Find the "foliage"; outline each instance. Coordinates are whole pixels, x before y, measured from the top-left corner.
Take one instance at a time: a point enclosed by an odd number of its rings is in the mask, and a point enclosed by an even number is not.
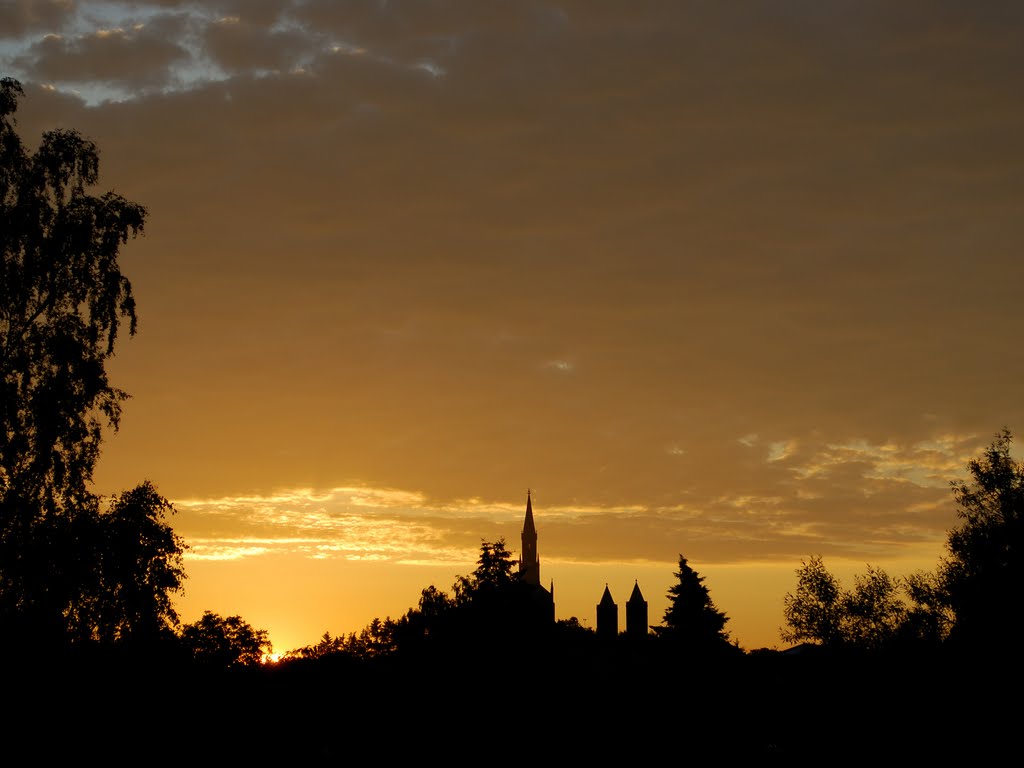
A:
[[[335,655],[345,655],[359,659],[369,659],[387,656],[395,651],[405,625],[405,618],[396,621],[388,617],[382,620],[377,616],[358,633],[333,637],[326,631],[318,643],[290,650],[285,655],[285,659],[317,659]]]
[[[883,571],[869,567],[865,575],[857,576],[853,591],[843,591],[834,576],[825,569],[820,557],[813,557],[798,570],[798,590],[785,596],[786,629],[781,632],[784,641],[810,641],[827,645],[879,650],[898,642],[937,644],[949,639],[969,647],[997,650],[1014,636],[1017,616],[1007,607],[1019,604],[1024,589],[1024,465],[1011,457],[1012,434],[1004,428],[979,457],[968,462],[969,481],[952,481],[951,486],[961,524],[947,533],[947,555],[935,573],[918,572],[902,580],[893,580]]]
[[[153,639],[177,626],[178,618],[171,601],[172,594],[179,591],[186,576],[182,561],[185,545],[164,520],[166,515],[175,512],[172,506],[149,481],[113,498],[108,512],[92,517],[78,516],[79,546],[83,540],[93,537],[95,560],[83,575],[90,588],[82,592],[81,599],[69,608],[68,619],[72,634],[78,638],[111,642],[116,641]]]
[[[96,146],[73,131],[48,131],[34,154],[28,152],[14,130],[13,114],[22,88],[15,80],[0,80],[0,321],[0,407],[5,428],[0,434],[0,499],[4,534],[23,528],[39,517],[84,505],[90,498],[87,488],[98,454],[103,421],[116,427],[125,394],[109,385],[104,363],[113,355],[121,322],[126,320],[133,335],[137,321],[131,284],[120,270],[118,256],[121,245],[143,230],[146,209],[111,192],[95,197],[86,191],[99,180],[99,156]]]
[[[902,584],[888,575],[884,570],[868,566],[866,573],[856,575],[853,590],[844,595],[845,622],[842,628],[846,641],[858,647],[874,650],[887,647],[901,632],[907,615],[907,606],[902,597]]]
[[[180,633],[181,641],[197,663],[214,668],[226,668],[259,665],[265,656],[273,651],[267,632],[261,629],[257,630],[239,616],[223,617],[207,610],[198,621],[182,626]]]
[[[997,644],[1007,640],[1015,634],[1016,616],[1011,607],[1019,604],[1024,591],[1024,463],[1015,462],[1010,453],[1013,435],[1004,428],[980,457],[969,462],[970,482],[954,481],[951,485],[962,524],[950,531],[947,540],[948,557],[939,567],[939,582],[947,604],[956,617],[952,632],[959,642]]]
[[[353,634],[348,637],[346,644],[348,649],[363,657],[370,657],[386,655],[395,649],[395,623],[389,616],[382,620],[376,616],[358,635]]]
[[[590,633],[593,631],[584,626],[576,616],[572,616],[567,619],[562,619],[557,621],[556,624],[568,631],[580,631]]]
[[[451,596],[433,585],[423,589],[417,606],[408,610],[400,619],[376,619],[359,634],[336,643],[337,649],[363,658],[386,655],[394,651],[417,653],[429,648],[458,653],[492,646],[497,642],[515,642],[515,638],[535,629],[540,615],[535,589],[523,582],[515,569],[515,561],[502,538],[494,542],[482,541],[476,568],[472,574],[456,576]],[[315,656],[320,652],[315,645],[294,651],[297,657]]]
[[[426,619],[436,619],[444,616],[454,607],[454,603],[450,597],[444,592],[438,589],[433,585],[431,585],[422,590],[420,599],[418,605],[418,611]]]
[[[787,593],[784,599],[784,617],[789,629],[781,631],[782,639],[787,642],[813,641],[826,645],[833,645],[842,641],[843,607],[845,597],[837,578],[827,570],[820,556],[812,556],[808,562],[803,562],[797,572],[798,581],[796,593]]]
[[[519,574],[513,571],[515,564],[503,538],[493,542],[482,541],[476,570],[469,576],[459,576],[453,586],[455,605],[461,605],[475,601],[484,601],[492,599],[506,591],[519,581]]]
[[[596,637],[596,631],[582,624],[577,616],[572,616],[567,619],[561,619],[555,622],[555,627],[556,635],[565,640],[572,642],[582,642],[590,639]]]
[[[705,648],[728,644],[729,636],[724,627],[728,620],[726,614],[718,610],[711,599],[708,587],[704,583],[704,577],[699,576],[688,564],[686,558],[680,555],[678,569],[675,573],[678,582],[668,589],[669,604],[664,614],[663,621],[664,626],[654,628],[657,636],[688,647]]]
[[[948,639],[955,617],[950,607],[946,591],[938,575],[934,573],[919,571],[904,579],[904,587],[911,602],[901,633],[904,639],[919,643],[938,644]]]
[[[57,130],[45,133],[35,153],[28,151],[15,130],[14,114],[23,91],[15,80],[0,79],[0,620],[40,635],[121,636],[159,618],[172,619],[168,603],[153,591],[176,589],[175,564],[162,575],[137,561],[148,552],[173,559],[175,548],[158,522],[161,503],[129,495],[116,501],[112,518],[100,515],[99,500],[89,491],[104,426],[117,427],[125,394],[109,385],[105,364],[112,355],[123,321],[133,335],[137,322],[131,285],[119,268],[119,248],[143,229],[146,209],[114,193],[92,196],[88,191],[99,179],[98,148],[75,131]],[[157,601],[145,608],[129,593],[136,588]],[[118,593],[105,600],[98,593],[111,587]],[[134,534],[162,539],[135,542]],[[151,512],[138,516],[139,502]],[[113,585],[116,573],[128,581]],[[114,555],[114,545],[128,548]]]
[[[807,641],[834,648],[842,647],[873,651],[885,650],[905,641],[921,641],[938,642],[944,636],[947,625],[943,613],[936,605],[934,580],[927,574],[920,573],[906,579],[895,579],[883,570],[869,565],[865,574],[856,574],[852,591],[843,589],[838,579],[825,567],[821,556],[813,556],[796,571],[798,579],[797,591],[784,597],[784,614],[787,627],[780,633],[784,641],[793,643]]]
[[[290,650],[285,655],[285,659],[317,659],[344,652],[346,651],[346,638],[342,636],[333,637],[326,630],[320,640],[315,644]]]

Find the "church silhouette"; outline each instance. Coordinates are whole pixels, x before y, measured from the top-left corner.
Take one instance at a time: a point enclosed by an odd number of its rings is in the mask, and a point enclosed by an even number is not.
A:
[[[519,563],[519,572],[521,580],[532,588],[531,597],[534,604],[534,615],[548,623],[554,624],[555,620],[554,587],[552,580],[549,590],[542,586],[540,582],[540,562],[537,547],[537,533],[533,517],[531,495],[528,489],[526,513],[521,539],[522,545]]]
[[[519,572],[521,580],[532,587],[537,614],[553,624],[555,620],[554,585],[552,580],[549,590],[540,584],[540,561],[538,551],[538,536],[532,509],[532,493],[528,490],[525,518],[521,536],[521,553],[519,561]],[[626,606],[626,636],[633,638],[646,636],[648,632],[648,605],[636,581]],[[602,597],[596,608],[596,632],[599,637],[616,637],[619,633],[618,608],[606,583]]]

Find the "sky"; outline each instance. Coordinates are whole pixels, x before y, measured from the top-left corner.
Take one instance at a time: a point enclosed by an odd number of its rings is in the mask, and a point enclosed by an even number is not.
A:
[[[100,184],[148,207],[146,231],[122,249],[122,269],[133,283],[141,323],[109,365],[112,384],[130,393],[118,433],[108,433],[94,479],[97,493],[114,494],[149,478],[178,510],[170,522],[189,546],[180,617],[192,622],[206,610],[244,617],[284,651],[405,613],[429,584],[449,592],[455,576],[472,572],[481,542],[502,538],[518,554],[527,490],[531,488],[543,582],[555,584],[556,617],[593,625],[606,583],[621,610],[637,582],[659,624],[680,555],[700,574],[742,648],[782,647],[783,600],[802,561],[816,554],[848,584],[870,564],[898,576],[935,568],[957,516],[949,485],[1000,429],[1022,430],[1024,233],[1024,6],[1016,2],[583,0],[267,0],[96,2],[0,2],[0,75],[19,78],[26,92],[17,115],[20,134],[33,147],[45,129],[76,128],[101,148]]]

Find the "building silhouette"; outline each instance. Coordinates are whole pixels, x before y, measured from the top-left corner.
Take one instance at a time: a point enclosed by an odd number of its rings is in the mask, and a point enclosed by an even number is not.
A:
[[[641,592],[637,581],[626,604],[626,635],[632,638],[645,637],[648,633],[648,604]],[[596,608],[597,620],[597,636],[615,638],[618,634],[618,607],[613,598],[607,583],[601,599]]]
[[[534,586],[540,586],[540,563],[537,548],[537,533],[533,517],[531,493],[528,488],[528,494],[525,519],[521,535],[521,554],[519,562],[519,572],[523,581]]]
[[[532,508],[532,493],[528,490],[525,518],[521,536],[521,553],[519,561],[519,573],[523,582],[531,586],[538,616],[551,623],[555,622],[554,586],[552,581],[549,590],[540,585],[540,560],[538,552],[538,536]],[[648,633],[648,603],[643,597],[636,580],[632,592],[626,604],[626,635],[635,638],[645,637]],[[597,636],[615,638],[619,632],[618,609],[607,584],[601,599],[596,607],[597,619]]]
[[[605,590],[599,603],[596,608],[596,617],[597,619],[596,630],[598,637],[608,637],[613,638],[618,635],[618,607],[611,595],[608,585],[606,584]]]
[[[519,562],[519,573],[523,582],[532,588],[531,597],[534,615],[546,623],[555,624],[554,586],[552,580],[549,591],[540,584],[540,562],[537,544],[537,533],[533,517],[531,492],[528,490],[526,513],[521,536],[521,554]]]
[[[648,633],[648,604],[643,596],[636,580],[630,597],[626,604],[626,634],[630,637],[646,637]]]

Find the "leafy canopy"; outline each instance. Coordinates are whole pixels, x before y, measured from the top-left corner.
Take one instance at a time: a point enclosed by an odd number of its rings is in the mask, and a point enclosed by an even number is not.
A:
[[[494,542],[482,541],[476,570],[469,576],[459,576],[453,586],[456,604],[461,604],[490,599],[509,590],[515,584],[520,583],[519,574],[514,571],[515,562],[502,537]]]
[[[949,639],[972,648],[983,647],[990,651],[1011,651],[1017,622],[1013,609],[1024,595],[1024,465],[1011,456],[1012,434],[1004,428],[978,458],[968,461],[969,479],[950,482],[960,523],[947,533],[946,556],[935,573],[916,573],[905,579],[892,579],[882,570],[869,567],[866,574],[857,576],[853,591],[844,591],[819,557],[813,557],[797,570],[798,590],[785,596],[784,609],[787,628],[782,631],[782,638],[788,642],[809,641],[826,645],[881,649],[898,639],[936,643]]]
[[[127,239],[142,232],[146,209],[110,191],[97,197],[88,192],[100,176],[98,147],[74,131],[56,130],[45,133],[36,152],[30,154],[15,131],[14,113],[23,90],[16,81],[4,78],[0,83],[0,416],[0,532],[7,536],[31,526],[37,519],[88,504],[93,499],[87,489],[98,455],[104,422],[116,428],[126,394],[110,385],[104,364],[113,354],[122,322],[127,322],[130,335],[136,331],[137,320],[131,284],[121,271],[118,252]]]
[[[124,323],[134,335],[137,320],[131,284],[120,270],[120,247],[143,230],[146,208],[110,191],[96,196],[90,190],[99,180],[98,147],[73,130],[45,132],[35,153],[28,150],[16,131],[15,113],[23,91],[17,80],[0,79],[0,620],[17,634],[51,638],[114,640],[156,635],[178,621],[168,596],[181,587],[183,545],[163,520],[172,509],[148,482],[114,499],[108,512],[90,488],[105,425],[117,429],[125,394],[110,384],[106,369]]]
[[[238,616],[223,617],[207,610],[200,619],[183,627],[180,634],[181,640],[196,662],[214,668],[227,668],[262,664],[265,655],[273,652],[267,631],[255,628]]]
[[[797,588],[795,593],[787,593],[784,599],[784,615],[787,627],[780,633],[785,642],[812,642],[831,647],[853,647],[869,650],[879,650],[887,647],[905,631],[911,610],[903,595],[907,582],[892,578],[883,570],[869,565],[865,573],[856,575],[853,590],[844,590],[839,581],[825,566],[821,556],[813,556],[797,570]]]
[[[960,641],[985,644],[1008,642],[1016,633],[1016,616],[1013,610],[1024,595],[1024,463],[1015,461],[1011,455],[1012,434],[1004,428],[980,456],[968,463],[969,481],[953,481],[951,486],[961,524],[950,531],[947,538],[947,557],[939,567],[939,582],[949,607],[955,615],[953,634]]]

